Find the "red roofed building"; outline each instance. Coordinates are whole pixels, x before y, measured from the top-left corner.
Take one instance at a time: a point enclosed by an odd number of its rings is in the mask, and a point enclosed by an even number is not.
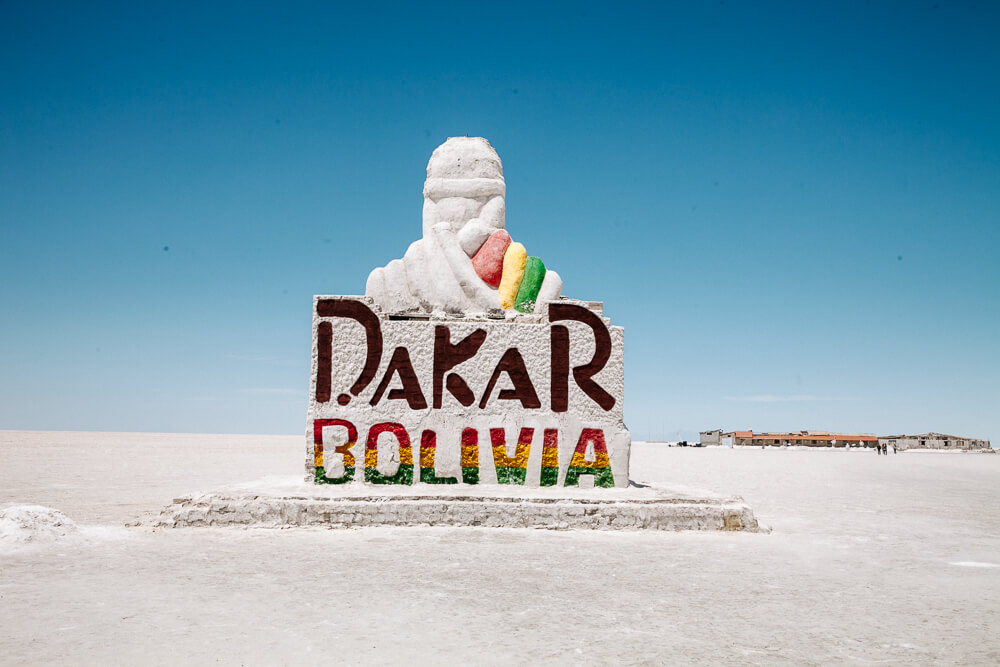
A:
[[[878,442],[877,436],[870,434],[838,433],[822,431],[800,431],[796,432],[756,433],[752,431],[734,431],[721,434],[725,439],[732,438],[733,446],[784,446],[789,445],[827,447],[845,447],[852,446],[875,447]]]

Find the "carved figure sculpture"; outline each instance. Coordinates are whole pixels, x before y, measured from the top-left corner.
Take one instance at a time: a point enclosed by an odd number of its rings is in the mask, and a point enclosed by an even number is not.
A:
[[[366,292],[384,312],[391,314],[417,313],[474,314],[498,310],[533,312],[545,301],[559,299],[563,283],[557,273],[547,269],[538,257],[528,257],[522,244],[513,242],[505,229],[505,184],[500,158],[487,140],[480,137],[453,137],[434,150],[427,166],[427,176],[424,186],[423,237],[411,244],[403,257],[372,271],[367,280]]]

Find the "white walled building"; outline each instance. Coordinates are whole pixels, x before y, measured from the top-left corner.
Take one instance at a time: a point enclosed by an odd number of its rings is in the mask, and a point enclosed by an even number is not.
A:
[[[987,450],[991,448],[990,441],[962,437],[931,432],[917,435],[903,435],[883,436],[878,438],[879,443],[902,450],[913,449],[939,449],[962,450]]]

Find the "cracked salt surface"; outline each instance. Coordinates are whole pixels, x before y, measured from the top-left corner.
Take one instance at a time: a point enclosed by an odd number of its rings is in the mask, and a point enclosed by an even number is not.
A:
[[[742,496],[773,533],[611,533],[439,528],[377,528],[361,530],[125,530],[123,524],[157,513],[175,497],[266,477],[301,474],[302,437],[0,432],[0,506],[37,505],[60,512],[80,530],[0,549],[0,662],[11,664],[320,664],[332,660],[357,664],[527,663],[716,664],[1000,664],[1000,607],[996,567],[969,564],[1000,564],[999,455],[890,456],[832,451],[689,449],[638,443],[633,447],[633,477],[666,486]]]

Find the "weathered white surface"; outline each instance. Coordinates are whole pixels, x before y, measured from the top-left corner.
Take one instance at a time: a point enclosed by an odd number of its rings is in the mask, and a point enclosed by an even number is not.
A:
[[[548,302],[557,300],[561,295],[563,284],[562,279],[556,271],[552,270],[547,270],[544,276],[536,301],[535,312],[542,313]]]
[[[443,526],[509,528],[623,530],[738,530],[756,532],[759,527],[751,509],[738,498],[688,496],[657,487],[606,489],[596,493],[569,488],[533,489],[530,494],[510,487],[461,485],[381,488],[373,491],[372,486],[352,485],[334,486],[309,484],[295,478],[270,477],[266,479],[175,499],[150,525],[161,527],[236,526],[266,528],[315,527],[338,528],[358,528],[374,526]]]
[[[429,160],[424,188],[423,238],[411,244],[399,265],[392,264],[372,271],[366,283],[366,292],[386,313],[435,312],[455,314],[466,313],[483,313],[500,307],[497,291],[479,279],[472,266],[471,258],[492,232],[505,227],[505,184],[500,159],[487,140],[480,137],[453,137],[437,148]]]
[[[389,422],[402,424],[407,430],[416,464],[423,429],[437,432],[436,467],[438,476],[461,476],[460,440],[463,428],[470,427],[478,431],[480,484],[497,483],[489,429],[505,428],[509,455],[513,457],[520,428],[534,428],[525,485],[538,487],[542,462],[543,429],[558,429],[560,471],[557,486],[564,486],[568,466],[584,427],[602,430],[616,486],[628,486],[630,436],[623,423],[624,381],[624,330],[601,318],[610,336],[611,345],[608,363],[591,378],[615,400],[607,410],[583,392],[570,371],[567,412],[554,412],[551,408],[552,343],[547,304],[540,315],[511,320],[381,320],[382,354],[378,369],[370,383],[345,406],[337,401],[339,395],[348,393],[365,366],[368,349],[363,325],[346,317],[322,317],[314,304],[312,376],[306,433],[306,476],[313,476],[314,419],[346,419],[358,427],[358,443],[351,449],[359,470],[354,483],[362,484],[365,446],[369,430],[375,424]],[[480,329],[487,333],[475,356],[447,370],[464,379],[476,400],[464,407],[448,389],[443,389],[441,408],[433,407],[433,367],[435,352],[435,328],[446,325],[453,345]],[[500,359],[510,347],[518,350],[541,406],[526,410],[518,400],[501,400],[500,392],[512,387],[508,373],[501,373],[484,408],[481,400]],[[427,409],[412,409],[406,399],[388,399],[390,391],[403,386],[397,373],[375,405],[371,404],[396,348],[407,349]],[[568,328],[570,369],[592,361],[596,347],[594,331],[585,323],[565,320],[555,323]],[[318,329],[323,321],[332,325],[332,375],[330,399],[321,403],[317,398],[319,367]],[[345,427],[330,427],[324,430],[325,464],[329,477],[343,470],[342,456],[332,446],[346,441]],[[379,438],[379,470],[385,474],[394,474],[400,462],[398,442],[388,433]],[[315,296],[315,304],[323,300],[369,300],[359,297]],[[581,477],[580,483],[593,485],[590,475]]]
[[[76,524],[59,511],[39,505],[12,505],[0,510],[0,545],[16,543],[41,542],[52,541],[79,532]]]
[[[559,664],[997,664],[1000,660],[1000,567],[1000,531],[997,490],[1000,456],[902,454],[885,457],[850,452],[671,448],[635,442],[632,458],[633,477],[645,482],[743,496],[773,533],[490,530],[446,528],[270,531],[208,529],[107,532],[102,538],[72,538],[0,553],[0,662],[12,664],[135,664],[310,665],[340,661],[358,664],[508,664],[512,662]],[[96,523],[122,523],[159,510],[175,496],[273,474],[295,476],[301,469],[301,437],[0,432],[0,503],[35,503],[58,509],[85,528]]]

